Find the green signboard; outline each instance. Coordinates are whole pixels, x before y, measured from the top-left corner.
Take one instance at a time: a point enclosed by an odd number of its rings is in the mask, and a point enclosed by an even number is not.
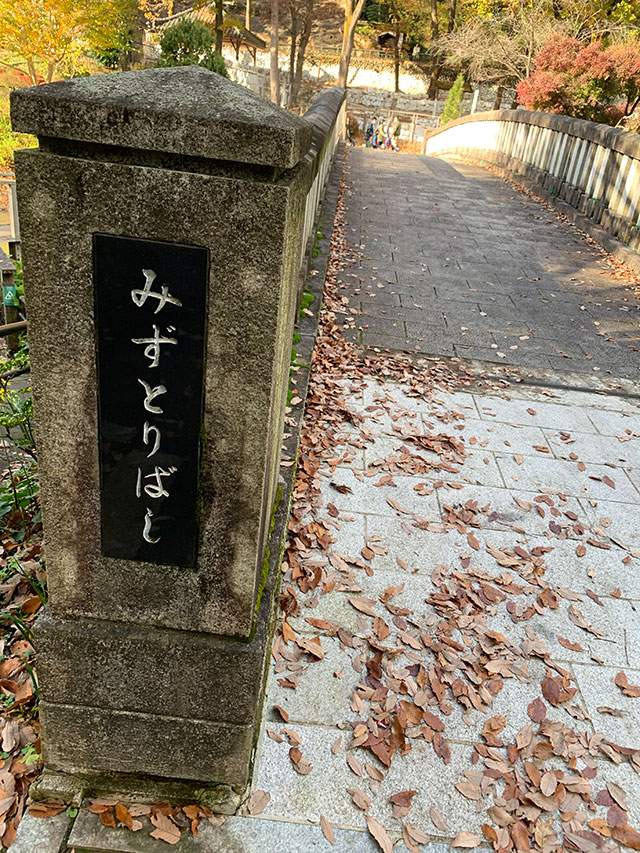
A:
[[[16,285],[12,284],[4,284],[3,287],[3,302],[4,306],[19,306],[19,301],[17,297]]]

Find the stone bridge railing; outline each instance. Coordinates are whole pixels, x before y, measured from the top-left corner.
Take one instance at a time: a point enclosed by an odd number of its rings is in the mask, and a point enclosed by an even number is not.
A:
[[[306,200],[301,248],[303,254],[311,248],[310,241],[315,242],[314,225],[323,196],[329,172],[337,146],[345,138],[346,114],[346,106],[345,89],[334,87],[325,91],[317,98],[304,115],[304,119],[311,123],[313,128],[311,148],[307,156],[311,164],[313,179],[308,191]]]
[[[496,167],[508,176],[521,177],[545,189],[550,196],[559,198],[633,250],[640,252],[640,136],[617,128],[560,115],[522,110],[503,110],[475,114],[458,119],[432,134],[426,141],[424,154],[476,160]]]
[[[15,153],[43,515],[46,532],[49,608],[37,623],[41,721],[46,768],[38,792],[44,799],[72,789],[80,795],[146,796],[154,802],[197,800],[219,811],[235,811],[250,775],[274,622],[274,610],[294,468],[280,465],[285,439],[289,463],[295,458],[297,432],[287,411],[292,343],[301,286],[331,163],[344,129],[344,89],[324,91],[302,119],[206,69],[186,65],[81,78],[12,92],[12,126],[38,136],[39,148]],[[314,328],[308,320],[306,358],[310,362]],[[301,373],[294,387],[305,397]]]

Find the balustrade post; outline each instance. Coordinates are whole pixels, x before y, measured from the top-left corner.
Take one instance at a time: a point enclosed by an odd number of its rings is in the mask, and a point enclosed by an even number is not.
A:
[[[36,627],[45,772],[41,796],[67,790],[164,799],[192,798],[195,785],[202,800],[221,812],[235,809],[248,778],[272,626],[274,575],[268,576],[267,540],[276,501],[305,198],[309,182],[310,124],[216,74],[193,66],[87,77],[13,92],[13,128],[39,136],[39,149],[17,152],[16,159],[50,605]]]

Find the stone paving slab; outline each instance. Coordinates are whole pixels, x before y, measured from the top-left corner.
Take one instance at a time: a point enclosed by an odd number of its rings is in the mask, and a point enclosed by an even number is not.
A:
[[[614,469],[604,465],[589,463],[584,472],[579,470],[575,462],[552,458],[525,456],[521,462],[512,455],[506,456],[501,455],[496,459],[504,479],[530,491],[538,491],[542,488],[549,488],[568,495],[579,497],[588,495],[590,499],[618,501],[628,503],[636,503],[640,501],[640,495],[621,466]],[[608,485],[602,478],[608,477],[614,485]]]
[[[362,597],[375,600],[387,590],[389,586],[405,583],[405,587],[402,592],[394,597],[394,604],[401,607],[407,607],[435,620],[435,612],[431,606],[425,603],[425,599],[433,589],[430,578],[414,576],[408,584],[406,576],[389,577],[388,573],[375,574],[372,578],[360,570],[349,594],[353,597]],[[303,617],[310,616],[316,619],[328,620],[341,626],[352,632],[359,632],[362,618],[355,608],[349,604],[347,595],[339,596],[322,596],[312,610],[306,611],[299,617],[290,617],[290,623],[295,632],[302,632],[309,629],[303,621]]]
[[[597,428],[592,422],[587,411],[574,407],[570,407],[558,402],[549,402],[537,401],[534,406],[529,399],[505,399],[488,396],[483,396],[478,403],[480,418],[486,421],[535,426],[558,429],[568,432],[578,431],[588,433],[597,433]]]
[[[605,462],[635,468],[640,467],[640,438],[627,435],[624,429],[620,431],[623,441],[618,436],[582,434],[578,432],[574,432],[568,437],[563,438],[563,434],[555,430],[543,429],[544,438],[557,458],[568,459],[571,453],[578,455],[583,462]],[[627,429],[633,430],[633,425],[628,425]]]
[[[72,822],[65,812],[53,817],[44,819],[34,817],[27,813],[21,821],[19,835],[11,846],[12,853],[53,853],[59,853],[63,848],[63,844]]]
[[[607,533],[618,541],[631,548],[640,549],[640,526],[638,522],[638,509],[637,504],[627,504],[601,500],[581,499],[580,503],[586,517],[593,523],[605,528]]]
[[[264,812],[265,816],[283,818],[304,816],[315,823],[323,815],[334,824],[350,828],[365,828],[364,814],[353,805],[346,786],[367,789],[366,781],[352,773],[345,761],[345,736],[342,735],[342,748],[335,756],[330,749],[341,734],[340,730],[308,725],[289,725],[301,738],[300,748],[314,769],[306,776],[301,776],[292,770],[287,741],[279,745],[267,737],[261,745],[261,760],[256,783],[257,788],[271,792],[271,799]],[[388,828],[397,830],[400,824],[391,817],[391,807],[386,801],[389,795],[401,790],[414,789],[421,791],[420,803],[411,809],[411,820],[426,832],[435,833],[429,818],[429,808],[436,805],[444,814],[452,834],[465,830],[480,831],[481,817],[455,790],[454,785],[470,766],[472,746],[451,742],[452,759],[448,766],[434,760],[432,747],[425,743],[416,742],[410,754],[392,765],[385,778],[383,795],[375,797],[370,814]],[[358,752],[358,757],[364,762],[368,757]]]
[[[635,462],[614,456],[638,440],[618,441],[621,424],[633,423],[638,409],[637,400],[605,394],[598,380],[572,387],[568,375],[548,373],[546,377],[567,389],[512,385],[505,394],[436,391],[425,400],[398,383],[352,382],[348,407],[366,416],[371,440],[364,445],[360,480],[351,468],[336,468],[329,477],[335,482],[348,482],[354,492],[341,496],[322,481],[323,499],[338,507],[332,551],[356,556],[364,545],[374,543],[380,552],[360,564],[370,566],[371,575],[357,567],[351,575],[358,595],[377,602],[381,590],[393,586],[403,589],[393,600],[428,621],[437,617],[425,600],[433,589],[432,574],[440,564],[455,568],[465,564],[489,572],[497,571],[491,549],[545,549],[546,581],[570,594],[554,608],[532,616],[524,625],[548,649],[549,660],[574,675],[578,689],[570,715],[564,705],[552,710],[552,718],[579,730],[602,732],[618,744],[638,747],[636,700],[625,698],[612,681],[622,668],[632,684],[640,683],[640,554],[632,556],[627,542],[636,542],[640,495],[631,479]],[[321,814],[348,832],[364,828],[364,814],[354,807],[346,789],[357,786],[373,797],[370,813],[381,821],[393,839],[398,830],[386,800],[393,791],[418,789],[409,819],[437,838],[428,810],[435,804],[447,818],[447,842],[459,831],[478,831],[485,817],[453,787],[471,767],[470,752],[486,716],[474,711],[462,716],[457,710],[445,720],[452,761],[444,766],[428,744],[413,740],[410,755],[395,760],[379,791],[373,790],[345,764],[345,747],[359,713],[353,705],[353,691],[367,673],[354,669],[352,652],[335,637],[320,636],[327,657],[320,663],[306,663],[297,691],[279,684],[277,671],[269,675],[265,724],[286,739],[278,744],[262,731],[255,786],[273,794],[264,816],[276,821],[299,820],[318,821]],[[459,435],[474,452],[468,469],[471,474],[478,458],[491,457],[503,473],[503,485],[435,485],[430,477],[393,475],[400,486],[374,487],[379,476],[367,477],[367,466],[377,458],[389,459],[403,439],[397,430],[409,433],[436,431]],[[539,695],[545,663],[531,660],[524,679],[509,678],[493,701],[491,713],[506,716],[505,736],[513,737],[528,721],[527,704]],[[347,595],[332,594],[301,599],[301,616],[287,620],[296,633],[323,634],[304,620],[307,616],[330,619],[356,633],[369,622],[348,605]],[[423,530],[413,526],[413,513],[429,508],[421,516],[445,520],[448,505],[458,505],[470,499],[499,511],[497,518],[480,515],[474,543],[456,531]],[[596,790],[615,780],[628,794],[630,823],[640,821],[640,781],[631,768],[598,758]],[[605,544],[580,557],[575,550],[583,538],[572,533],[567,511],[593,527],[587,531]],[[301,739],[300,749],[314,767],[308,776],[297,775],[291,764],[285,730],[295,730]],[[490,625],[509,637],[525,630],[497,607]],[[549,497],[557,515],[543,502],[544,514],[523,510],[514,499],[533,503],[536,495]],[[414,482],[433,482],[434,492],[418,500],[411,491]],[[576,608],[591,632],[573,623],[569,608]],[[552,535],[552,524],[565,523],[569,539]],[[606,470],[616,482],[616,494],[599,479]],[[587,463],[583,473],[568,456],[572,450]],[[280,705],[291,717],[286,726],[273,706]],[[607,706],[624,714],[617,718],[597,710]],[[355,749],[356,757],[376,763],[369,753]],[[580,651],[567,648],[558,638],[580,644]],[[603,464],[606,458],[618,466],[615,470]],[[465,465],[460,465],[459,481],[465,474]],[[533,446],[547,447],[546,455]],[[330,749],[341,738],[335,754]]]
[[[106,853],[164,853],[171,848],[182,853],[272,853],[306,853],[310,851],[340,851],[346,853],[379,853],[379,848],[367,833],[361,830],[346,830],[334,828],[335,842],[333,846],[327,841],[318,825],[266,819],[262,818],[229,817],[221,827],[215,827],[203,822],[196,837],[186,837],[177,845],[170,847],[163,841],[150,838],[148,826],[136,833],[132,833],[125,829],[108,829],[100,823],[98,816],[83,812],[76,821],[70,841],[74,846],[76,853],[92,853],[97,850]],[[446,853],[446,846],[442,844],[431,844],[423,848],[426,853]],[[399,853],[408,853],[404,844],[400,844],[393,849]],[[39,847],[29,848],[29,853],[45,853]]]

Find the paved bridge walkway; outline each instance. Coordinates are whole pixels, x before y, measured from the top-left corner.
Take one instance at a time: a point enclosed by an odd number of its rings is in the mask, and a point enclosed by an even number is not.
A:
[[[603,257],[552,212],[482,168],[428,157],[398,155],[381,151],[356,149],[349,151],[347,237],[361,255],[360,262],[345,269],[343,279],[352,309],[362,311],[350,336],[372,346],[571,371],[630,378],[640,375],[640,303]]]

